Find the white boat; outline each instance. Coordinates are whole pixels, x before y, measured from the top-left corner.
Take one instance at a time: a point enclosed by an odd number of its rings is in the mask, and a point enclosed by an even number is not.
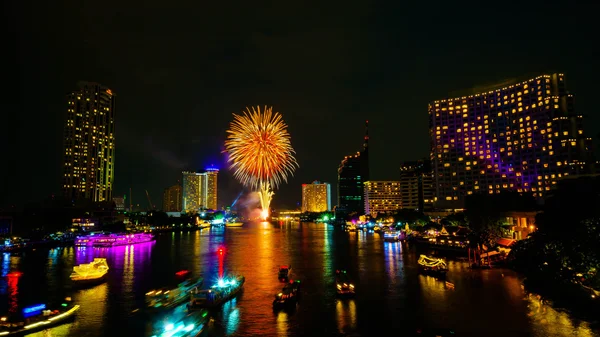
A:
[[[90,263],[86,264],[82,264],[73,268],[73,272],[70,276],[71,280],[77,284],[82,285],[86,285],[99,283],[103,282],[107,273],[109,269],[105,258],[96,258]]]

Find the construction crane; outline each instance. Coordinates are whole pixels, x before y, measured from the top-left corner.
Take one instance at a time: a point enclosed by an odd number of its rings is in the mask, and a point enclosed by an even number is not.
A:
[[[145,190],[147,198],[149,205],[149,211],[150,211],[155,209],[155,207],[152,202],[148,191],[146,190]]]

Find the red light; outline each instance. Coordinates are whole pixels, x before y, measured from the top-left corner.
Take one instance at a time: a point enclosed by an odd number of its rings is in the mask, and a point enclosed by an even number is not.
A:
[[[223,248],[219,248],[218,251],[219,254],[222,255],[223,255],[224,251]]]
[[[189,271],[187,270],[183,270],[176,272],[176,275],[179,276],[183,276],[189,273]]]
[[[18,277],[22,276],[22,272],[16,271],[12,272],[11,272],[6,275],[9,277]]]

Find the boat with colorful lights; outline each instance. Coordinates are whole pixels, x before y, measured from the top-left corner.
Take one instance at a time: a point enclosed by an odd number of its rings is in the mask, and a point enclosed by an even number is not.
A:
[[[203,278],[199,278],[197,279],[187,279],[176,286],[172,288],[166,287],[149,291],[145,296],[146,307],[151,311],[161,311],[173,308],[184,303],[190,299],[190,294],[199,291],[203,284]]]
[[[63,324],[68,322],[73,319],[80,306],[71,304],[71,298],[67,297],[62,305],[49,309],[46,304],[39,304],[23,308],[19,316],[12,316],[0,317],[0,336],[22,336]]]
[[[73,267],[73,273],[69,276],[75,285],[85,286],[98,284],[104,282],[109,269],[107,262],[105,258],[95,258],[92,262],[87,264],[83,264]]]
[[[337,295],[344,296],[351,296],[355,295],[355,286],[351,281],[348,275],[346,270],[336,270],[335,281],[336,279],[336,287]]]
[[[400,239],[401,233],[398,231],[387,231],[385,232],[384,233],[384,241],[399,241]]]
[[[96,235],[78,236],[75,240],[75,246],[100,247],[110,247],[128,245],[150,242],[156,239],[154,237],[151,233],[132,233],[128,234],[102,234]]]
[[[282,288],[281,292],[276,295],[273,303],[273,309],[276,310],[284,308],[293,308],[297,303],[299,299],[300,293],[300,281],[296,280],[297,281],[291,281]]]
[[[214,285],[211,288],[202,290],[196,293],[191,294],[191,300],[187,306],[188,310],[203,308],[214,308],[219,306],[233,298],[238,294],[243,287],[245,280],[244,276],[236,276],[238,277],[233,277],[221,279]]]
[[[445,276],[448,270],[447,265],[444,259],[438,258],[429,257],[425,255],[421,255],[418,261],[419,269],[423,273],[441,277]]]
[[[288,282],[291,275],[291,269],[292,269],[290,265],[281,265],[278,272],[278,278],[280,282]]]

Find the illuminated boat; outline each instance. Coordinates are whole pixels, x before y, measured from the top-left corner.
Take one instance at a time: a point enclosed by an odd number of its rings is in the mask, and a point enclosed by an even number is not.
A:
[[[225,225],[225,227],[241,227],[243,226],[243,222],[226,222]]]
[[[203,283],[202,277],[194,280],[190,279],[184,281],[178,284],[177,287],[171,288],[164,288],[153,290],[147,293],[145,297],[146,307],[151,310],[155,311],[159,311],[173,308],[189,300],[191,292],[197,292],[201,287]]]
[[[202,290],[192,294],[190,302],[187,306],[188,310],[191,310],[201,308],[212,308],[217,307],[228,301],[237,295],[243,287],[245,280],[244,276],[232,277],[234,278],[221,279],[209,289]]]
[[[351,296],[355,294],[355,286],[351,281],[348,275],[346,270],[336,270],[336,274],[335,278],[336,282],[336,290],[338,295],[347,295]]]
[[[386,231],[384,234],[384,240],[387,241],[399,241],[400,239],[400,235],[401,233],[397,231]]]
[[[105,278],[109,268],[105,258],[95,258],[91,263],[78,265],[73,268],[73,272],[70,276],[71,280],[77,285],[91,285],[101,283],[105,281]]]
[[[110,247],[127,245],[143,243],[149,242],[154,240],[154,236],[149,233],[135,233],[131,234],[106,234],[82,236],[78,236],[75,240],[75,246],[100,247]]]
[[[299,300],[300,292],[300,281],[291,281],[284,287],[283,287],[282,291],[275,296],[273,303],[273,309],[275,310],[283,308],[287,308],[294,307]]]
[[[0,317],[0,336],[22,336],[63,324],[73,319],[80,306],[70,303],[70,298],[66,298],[66,302],[55,308],[49,310],[45,304],[40,304],[28,307],[22,309],[22,314],[17,317]]]
[[[444,276],[448,270],[447,265],[444,259],[438,258],[432,258],[425,255],[420,255],[418,262],[419,266],[419,270],[424,273],[439,276]]]
[[[278,272],[278,278],[280,282],[288,282],[291,275],[291,266],[287,265],[281,265]]]

